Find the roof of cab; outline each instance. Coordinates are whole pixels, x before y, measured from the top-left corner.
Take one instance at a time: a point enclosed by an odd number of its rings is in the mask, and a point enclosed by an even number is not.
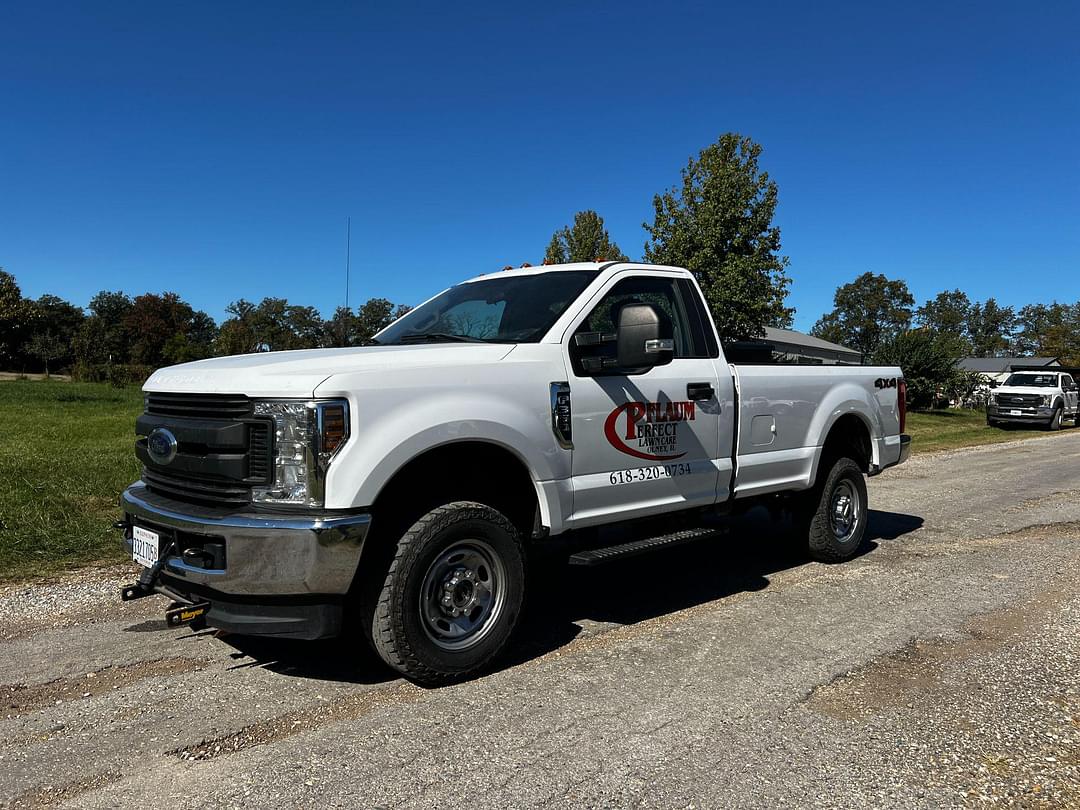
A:
[[[506,269],[483,274],[469,279],[462,283],[469,283],[499,276],[520,276],[535,275],[550,272],[577,271],[591,271],[598,272],[617,265],[628,265],[642,268],[664,270],[679,270],[685,273],[684,269],[680,268],[629,261],[608,261],[604,262],[585,262],[532,266]]]

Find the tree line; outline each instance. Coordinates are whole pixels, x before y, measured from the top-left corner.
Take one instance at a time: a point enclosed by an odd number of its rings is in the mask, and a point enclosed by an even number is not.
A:
[[[982,380],[960,369],[956,362],[963,357],[1037,356],[1059,358],[1063,365],[1080,365],[1080,303],[1032,303],[1017,309],[999,304],[992,296],[984,301],[972,300],[962,290],[943,291],[916,308],[915,301],[905,281],[867,272],[836,290],[833,309],[818,320],[811,331],[813,335],[860,351],[869,362],[902,366],[915,406],[932,405],[939,395],[959,399],[969,396]]]
[[[133,297],[121,292],[102,291],[92,298],[86,310],[51,294],[35,299],[24,298],[14,276],[0,268],[0,368],[30,372],[70,369],[77,378],[94,381],[141,382],[156,368],[209,357],[262,351],[353,346],[362,344],[409,309],[383,298],[372,298],[356,309],[339,307],[330,319],[323,319],[315,307],[294,305],[282,298],[267,297],[257,304],[241,299],[227,306],[228,317],[219,325],[205,312],[196,310],[176,293],[146,293]]]

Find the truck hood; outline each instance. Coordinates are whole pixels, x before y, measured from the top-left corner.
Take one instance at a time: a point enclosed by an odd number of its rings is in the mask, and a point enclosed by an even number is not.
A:
[[[385,346],[269,352],[207,359],[159,369],[144,383],[143,390],[149,392],[244,394],[249,396],[286,397],[311,397],[320,384],[335,374],[362,372],[378,373],[388,369],[444,367],[451,365],[475,366],[479,364],[499,362],[513,350],[513,344],[439,343],[410,346]]]
[[[1025,394],[1052,395],[1061,390],[1056,388],[1029,386],[999,386],[991,391],[992,394]]]

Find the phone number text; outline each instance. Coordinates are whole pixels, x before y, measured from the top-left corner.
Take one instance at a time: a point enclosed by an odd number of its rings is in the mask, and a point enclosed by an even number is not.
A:
[[[632,469],[617,470],[611,473],[609,480],[612,485],[624,484],[669,478],[692,474],[692,464],[683,462]]]

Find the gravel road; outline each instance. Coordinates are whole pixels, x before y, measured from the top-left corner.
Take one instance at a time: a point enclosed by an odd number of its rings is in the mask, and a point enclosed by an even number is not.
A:
[[[115,589],[131,575],[125,568],[84,572],[48,585],[7,586],[0,600],[0,805],[15,807],[562,807],[920,807],[967,806],[1080,807],[1080,429],[1022,442],[919,457],[871,482],[871,549],[837,567],[808,562],[783,533],[752,514],[726,538],[590,569],[555,568],[534,593],[528,621],[505,668],[470,683],[428,691],[394,678],[363,649],[344,643],[284,643],[170,630],[161,621],[164,599],[119,604]]]

